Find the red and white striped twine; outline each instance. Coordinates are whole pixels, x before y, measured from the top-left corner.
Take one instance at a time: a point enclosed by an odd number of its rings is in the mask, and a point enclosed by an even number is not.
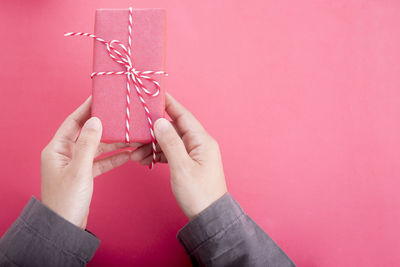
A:
[[[157,96],[160,91],[160,84],[148,75],[160,75],[158,74],[168,75],[163,71],[139,71],[134,68],[131,59],[132,37],[132,9],[130,6],[129,11],[128,40],[128,47],[126,48],[124,44],[117,40],[106,41],[103,39],[93,34],[80,32],[70,32],[63,35],[66,36],[85,36],[90,37],[104,44],[105,45],[109,55],[113,60],[121,65],[126,70],[122,71],[94,72],[90,75],[92,79],[96,76],[111,75],[127,75],[126,100],[126,114],[125,137],[125,142],[130,144],[130,122],[131,118],[130,109],[130,103],[131,91],[130,84],[133,84],[144,109],[149,126],[152,146],[152,161],[149,166],[151,170],[156,162],[156,141],[154,131],[153,123],[150,115],[150,111],[143,96],[142,90],[147,95],[153,97]],[[143,84],[143,80],[146,80],[154,84],[156,90],[153,92],[149,91]]]

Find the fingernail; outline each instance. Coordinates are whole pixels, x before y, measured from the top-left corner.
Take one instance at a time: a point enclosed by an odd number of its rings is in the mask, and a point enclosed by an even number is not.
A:
[[[161,118],[157,120],[155,124],[156,132],[157,130],[160,134],[161,133],[166,131],[171,127],[170,122],[163,118]]]
[[[84,123],[84,128],[88,129],[92,129],[98,131],[100,131],[102,126],[101,123],[100,119],[96,117],[93,117],[86,121],[85,125]]]

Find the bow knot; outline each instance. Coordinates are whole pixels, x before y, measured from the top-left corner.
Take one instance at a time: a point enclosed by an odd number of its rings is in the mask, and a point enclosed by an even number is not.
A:
[[[124,44],[117,40],[112,40],[108,42],[104,42],[109,55],[113,60],[119,64],[124,68],[126,68],[126,72],[122,71],[114,72],[93,72],[92,77],[100,75],[127,75],[127,79],[133,83],[137,91],[142,91],[146,94],[150,96],[157,96],[160,90],[160,86],[158,82],[152,78],[146,75],[158,74],[162,74],[166,75],[164,71],[137,71],[133,66],[131,59],[130,53],[130,49],[127,49]],[[149,91],[145,86],[143,80],[146,80],[154,85],[155,91],[153,92]]]
[[[134,68],[132,67],[134,66],[128,66],[127,68],[127,72],[132,73],[130,74],[135,74],[136,72]]]

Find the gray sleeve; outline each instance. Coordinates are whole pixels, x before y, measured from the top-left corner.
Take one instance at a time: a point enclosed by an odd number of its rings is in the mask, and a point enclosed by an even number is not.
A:
[[[39,266],[43,267],[50,266],[83,266],[87,264],[93,256],[99,245],[100,241],[92,234],[79,228],[66,220],[45,206],[36,198],[32,197],[17,219],[0,240],[0,266]]]
[[[193,266],[296,266],[291,260],[263,230],[248,216],[243,211],[239,205],[229,194],[226,194],[193,219],[183,228],[178,233],[178,239],[190,256]]]

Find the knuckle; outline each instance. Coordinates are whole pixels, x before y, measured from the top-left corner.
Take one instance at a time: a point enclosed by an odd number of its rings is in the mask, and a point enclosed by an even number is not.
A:
[[[111,157],[110,162],[112,168],[114,168],[118,166],[118,164],[117,157]]]
[[[67,123],[75,126],[80,128],[84,125],[76,119],[74,118],[72,114],[71,114],[65,119],[65,123]]]
[[[207,142],[207,136],[201,132],[196,131],[192,131],[190,132],[189,132],[183,136],[183,139],[190,142],[194,144],[206,144]]]

